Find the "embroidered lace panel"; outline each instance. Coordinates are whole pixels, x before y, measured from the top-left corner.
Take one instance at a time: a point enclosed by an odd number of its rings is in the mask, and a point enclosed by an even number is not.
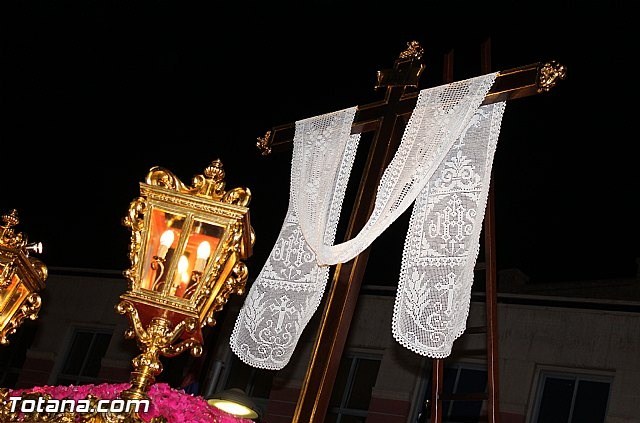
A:
[[[468,315],[475,265],[479,250],[479,241],[489,189],[492,164],[505,105],[505,102],[480,107],[445,156],[428,183],[420,193],[413,207],[402,256],[400,278],[394,306],[392,329],[394,338],[407,348],[419,354],[435,358],[441,358],[450,355],[453,341],[464,332]]]
[[[332,189],[323,191],[326,210],[316,224],[322,227],[322,242],[331,245],[334,241],[341,208],[360,136],[350,134],[356,108],[354,107],[296,122],[291,173],[291,188],[288,209],[280,233],[268,259],[250,289],[235,324],[230,341],[231,350],[244,362],[254,367],[270,369],[280,369],[286,365],[294,351],[298,339],[320,303],[329,276],[329,267],[318,265],[315,254],[306,241],[299,226],[298,197],[302,185],[310,185],[305,192],[318,191],[320,185],[329,185]]]

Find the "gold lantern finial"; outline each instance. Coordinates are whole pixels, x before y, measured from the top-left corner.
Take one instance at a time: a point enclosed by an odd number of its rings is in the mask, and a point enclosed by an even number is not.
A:
[[[18,225],[19,221],[16,209],[13,209],[7,214],[2,215],[1,219],[3,223],[0,227],[0,243],[8,247],[14,248],[18,248],[23,245],[22,233],[15,234],[13,227]]]
[[[225,173],[221,160],[214,160],[203,172],[192,179],[192,186],[187,186],[169,170],[158,166],[151,168],[140,188],[140,197],[133,201],[122,223],[132,231],[129,255],[132,267],[123,272],[129,283],[127,292],[122,295],[116,311],[129,317],[130,327],[124,337],[136,339],[142,353],[134,359],[130,388],[121,394],[122,398],[141,399],[148,397],[146,392],[162,369],[159,356],[173,357],[188,350],[196,357],[202,353],[202,327],[215,325],[215,314],[222,309],[232,293],[242,294],[248,277],[247,266],[241,261],[251,255],[254,236],[249,219],[250,191],[244,187],[225,191]]]
[[[35,320],[41,307],[41,299],[38,292],[44,288],[44,282],[49,274],[47,268],[40,260],[29,256],[31,252],[41,253],[42,249],[42,243],[28,244],[26,236],[14,229],[19,223],[17,210],[13,209],[9,213],[1,215],[0,234],[0,344],[4,345],[9,343],[7,336],[13,334],[25,319]]]

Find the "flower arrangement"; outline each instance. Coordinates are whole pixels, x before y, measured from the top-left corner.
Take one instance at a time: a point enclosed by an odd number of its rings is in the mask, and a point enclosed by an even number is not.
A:
[[[145,423],[156,417],[163,417],[167,419],[167,423],[251,423],[252,420],[235,417],[223,411],[209,405],[203,397],[187,394],[184,390],[171,388],[167,383],[156,383],[150,387],[148,393],[151,403],[149,410],[138,415]],[[91,395],[100,399],[110,400],[119,398],[119,394],[130,387],[129,383],[111,384],[106,383],[95,385],[91,384],[83,385],[55,386],[39,386],[27,389],[10,390],[11,396],[19,396],[31,393],[48,395],[53,399],[63,399],[82,400]]]

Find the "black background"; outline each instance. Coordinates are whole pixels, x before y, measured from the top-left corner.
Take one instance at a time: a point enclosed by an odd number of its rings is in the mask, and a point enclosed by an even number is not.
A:
[[[257,239],[254,256],[247,262],[254,277],[272,248],[287,207],[291,151],[263,157],[255,147],[256,138],[274,126],[382,98],[374,88],[376,70],[388,68],[410,40],[418,40],[424,48],[426,69],[421,88],[441,83],[443,53],[454,50],[456,80],[479,75],[479,43],[491,38],[493,70],[504,70],[540,61],[556,60],[568,67],[567,78],[549,93],[513,100],[507,105],[494,165],[498,269],[518,267],[536,282],[635,277],[639,248],[637,135],[634,127],[633,30],[628,12],[615,2],[543,4],[539,2],[519,3],[519,9],[497,3],[420,9],[409,3],[395,2],[386,6],[332,2],[280,4],[86,1],[7,1],[2,3],[2,54],[0,148],[0,212],[18,209],[22,229],[32,241],[43,241],[45,250],[40,257],[49,267],[125,270],[128,265],[129,230],[120,223],[150,166],[168,167],[186,183],[214,159],[221,158],[227,171],[227,187],[246,186],[252,191],[251,216]],[[368,274],[370,283],[392,283],[397,277],[404,233],[397,224],[376,241]]]

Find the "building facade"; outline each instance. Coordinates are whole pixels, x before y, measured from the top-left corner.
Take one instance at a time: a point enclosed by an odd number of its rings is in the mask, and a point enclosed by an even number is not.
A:
[[[516,271],[505,271],[500,274],[498,302],[500,412],[502,423],[591,422],[624,423],[638,422],[640,413],[640,279],[592,281],[578,283],[528,284],[525,276]],[[39,319],[24,324],[10,339],[11,344],[0,351],[0,386],[9,388],[59,384],[75,384],[128,381],[133,357],[139,353],[134,341],[124,339],[123,334],[128,325],[127,319],[114,311],[119,298],[127,286],[121,273],[78,269],[50,269]],[[392,338],[391,325],[395,291],[390,287],[365,285],[360,296],[337,377],[334,382],[326,422],[408,423],[426,422],[425,401],[430,398],[431,361],[404,348]],[[228,339],[243,297],[234,297],[220,316],[218,327],[204,329],[208,338],[204,356],[199,359],[183,356],[165,360],[165,370],[159,379],[179,388],[192,383],[188,388],[203,396],[232,387],[242,388],[261,406],[265,423],[283,423],[291,421],[305,374],[321,310],[311,320],[289,364],[279,371],[255,369],[239,361],[229,349]],[[486,364],[484,334],[464,334],[454,345],[454,351],[445,361],[445,391],[450,393],[483,392],[486,388]],[[484,401],[452,401],[444,404],[445,422],[477,421],[486,411]],[[484,298],[482,292],[474,292],[468,326],[484,325]]]

